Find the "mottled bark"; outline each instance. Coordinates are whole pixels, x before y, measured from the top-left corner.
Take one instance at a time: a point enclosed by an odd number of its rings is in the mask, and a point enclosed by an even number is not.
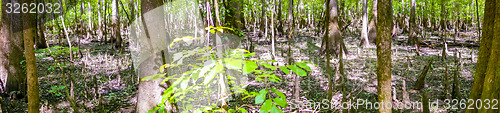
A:
[[[6,93],[9,93],[13,91],[18,91],[21,93],[17,93],[14,97],[19,98],[23,98],[26,91],[26,76],[24,71],[20,63],[24,60],[23,55],[24,46],[23,42],[22,25],[21,14],[6,13],[7,8],[5,4],[8,3],[18,3],[18,1],[2,0],[2,7],[1,11],[2,13],[0,27],[0,74],[2,86],[1,90]]]
[[[378,98],[378,102],[382,104],[379,110],[380,113],[391,113],[392,110],[388,104],[392,104],[391,93],[391,66],[392,68],[391,61],[391,32],[393,28],[393,21],[392,14],[393,16],[392,5],[392,0],[379,0],[377,6],[380,10],[377,10],[378,17],[377,18],[377,38],[376,42],[377,50],[377,81],[378,85],[377,88]]]
[[[485,3],[484,18],[485,16],[483,23],[483,37],[481,38],[478,59],[476,66],[476,69],[474,77],[474,82],[471,90],[471,94],[469,96],[470,99],[480,99],[482,96],[483,86],[485,82],[486,78],[485,80],[486,73],[488,66],[488,61],[489,63],[492,47],[492,41],[494,34],[493,34],[495,31],[494,27],[496,14],[495,8],[496,10],[496,1],[494,0],[486,0]],[[476,113],[477,109],[471,109],[473,110],[468,110],[466,111],[472,113]]]
[[[33,40],[35,36],[36,35],[34,30],[36,26],[35,25],[33,21],[34,14],[23,14],[23,25],[24,31],[23,29],[24,46],[26,61],[27,83],[28,109],[28,113],[38,113],[39,111],[39,105],[40,101],[39,97],[38,80],[36,62],[36,58],[34,52],[34,44]],[[29,4],[31,2],[27,0],[23,2],[25,2]]]

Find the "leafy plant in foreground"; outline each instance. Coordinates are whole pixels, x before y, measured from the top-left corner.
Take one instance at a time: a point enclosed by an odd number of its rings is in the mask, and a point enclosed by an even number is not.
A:
[[[288,105],[285,95],[275,88],[268,88],[268,82],[280,83],[281,79],[275,74],[279,69],[288,75],[293,72],[301,76],[307,76],[307,71],[311,71],[310,67],[306,64],[312,64],[309,62],[297,62],[293,65],[279,66],[274,66],[267,63],[272,62],[277,62],[273,60],[247,60],[256,54],[243,49],[231,49],[223,52],[223,57],[215,57],[221,53],[214,50],[210,47],[197,47],[193,49],[181,51],[174,54],[172,62],[160,66],[159,70],[159,74],[152,75],[142,78],[143,81],[151,80],[164,79],[160,84],[164,84],[169,80],[173,81],[171,85],[163,93],[162,103],[148,112],[166,112],[165,107],[169,104],[177,103],[179,111],[199,113],[204,112],[222,112],[226,111],[230,113],[237,112],[247,112],[245,109],[237,106],[235,109],[224,109],[217,106],[220,100],[229,98],[229,95],[241,94],[247,95],[241,99],[255,97],[255,104],[262,104],[259,112],[268,113],[282,113],[282,109],[285,109]],[[224,97],[219,97],[215,103],[203,106],[194,107],[193,104],[186,105],[185,103],[195,103],[201,101],[208,101],[210,104],[210,95],[214,93],[210,88],[214,86],[220,86],[217,83],[220,77],[227,80],[227,84],[232,85],[229,89],[234,91]],[[239,73],[245,76],[255,75],[255,81],[265,83],[266,87],[258,92],[255,91],[249,92],[243,88],[250,84],[242,83],[238,83],[238,77],[233,74],[228,74],[230,71]],[[185,37],[177,38],[170,44],[170,48],[176,43],[183,41],[189,45],[194,41],[203,39],[200,37],[195,37],[187,36]],[[218,32],[222,32],[226,29],[232,30],[226,27],[207,27],[206,29],[213,33]],[[196,63],[184,63],[185,59],[196,59]],[[273,98],[272,92],[277,96]],[[192,94],[198,95],[193,97]],[[224,76],[217,75],[223,74]],[[164,76],[168,74],[168,77]]]

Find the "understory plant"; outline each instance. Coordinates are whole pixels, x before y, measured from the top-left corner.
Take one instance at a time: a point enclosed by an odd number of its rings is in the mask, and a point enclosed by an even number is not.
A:
[[[170,84],[163,94],[162,103],[148,112],[166,112],[166,107],[175,104],[178,111],[198,113],[205,112],[230,112],[228,113],[240,112],[244,113],[248,111],[241,106],[236,105],[232,108],[224,108],[219,105],[232,97],[242,94],[243,98],[235,98],[243,100],[250,98],[254,98],[255,104],[260,106],[260,112],[265,113],[282,113],[284,109],[288,106],[286,95],[277,89],[269,87],[270,83],[279,83],[283,81],[276,75],[281,71],[287,75],[294,73],[301,76],[307,76],[307,72],[312,70],[309,66],[314,64],[307,62],[297,62],[293,65],[276,66],[269,64],[277,61],[271,60],[250,59],[257,54],[241,49],[228,49],[223,51],[219,51],[209,46],[201,46],[193,49],[183,50],[172,55],[172,62],[160,66],[158,74],[152,75],[142,78],[142,81],[164,79],[160,84]],[[185,36],[180,38],[175,38],[169,47],[173,48],[174,44],[183,45],[178,43],[184,42],[188,45],[192,45],[194,41],[203,40],[199,37]],[[264,88],[258,91],[248,91],[244,88],[250,84],[247,78],[255,78],[253,82],[266,84]],[[226,30],[232,30],[231,28],[223,27],[206,27],[212,33],[222,33]],[[224,85],[229,90],[227,94],[219,94],[220,90],[224,90]]]

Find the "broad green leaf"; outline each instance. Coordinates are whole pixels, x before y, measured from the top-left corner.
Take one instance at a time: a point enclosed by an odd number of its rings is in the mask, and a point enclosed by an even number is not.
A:
[[[276,67],[266,63],[261,63],[259,64],[267,68],[274,70],[276,70]]]
[[[187,105],[186,109],[189,110],[193,109],[193,105]]]
[[[225,66],[229,69],[241,69],[242,64],[243,60],[239,59],[233,59],[227,58],[225,61],[226,65]]]
[[[177,52],[179,53],[175,53],[173,56],[173,61],[176,61],[183,57],[183,53],[181,52]]]
[[[202,111],[198,109],[193,112],[194,113],[202,113]]]
[[[269,109],[270,111],[273,105],[272,104],[272,100],[271,99],[267,99],[261,107],[260,109],[260,113],[268,113],[269,111]]]
[[[279,91],[275,88],[270,89],[272,90],[272,92],[276,94],[282,98],[286,99],[286,97],[283,93]]]
[[[259,93],[255,98],[255,104],[259,104],[263,102],[264,102],[265,98],[266,100],[266,95],[268,91],[267,89],[263,89],[259,91]]]
[[[229,113],[235,113],[237,111],[233,109],[229,109],[228,112]]]
[[[274,104],[271,109],[271,113],[284,113],[280,110],[282,109],[277,108]]]
[[[241,108],[237,110],[242,113],[247,113],[249,111],[245,110],[247,109]]]
[[[183,80],[183,81],[180,85],[182,89],[186,89],[188,85],[189,79],[185,80]]]
[[[148,76],[147,76],[141,79],[143,81],[156,80],[163,77],[165,75],[163,74],[156,74]]]
[[[256,69],[258,68],[257,64],[253,61],[246,61],[243,71],[243,74],[247,74],[251,73]]]
[[[302,68],[308,71],[311,71],[311,69],[308,65],[307,67],[307,63],[300,62],[296,62],[297,65]]]
[[[244,55],[245,57],[254,56],[256,54],[254,53],[245,53]]]
[[[273,100],[276,104],[280,106],[285,107],[288,105],[286,101],[286,99],[279,97],[274,98]]]
[[[288,68],[284,66],[281,66],[279,67],[287,76],[290,72]]]
[[[162,107],[154,107],[154,108],[148,111],[148,113],[153,113],[157,111],[157,110],[161,108]]]
[[[295,73],[300,76],[307,76],[307,73],[303,70],[295,65],[287,65],[288,67],[289,68]]]
[[[163,65],[159,67],[160,73],[164,73],[164,70],[166,65]]]
[[[209,60],[210,61],[206,61],[205,64],[205,65],[201,70],[199,76],[205,76],[205,73],[212,68],[215,64],[215,63]]]

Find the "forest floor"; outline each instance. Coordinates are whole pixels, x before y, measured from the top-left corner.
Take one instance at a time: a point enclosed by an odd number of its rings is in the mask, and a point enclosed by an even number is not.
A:
[[[72,60],[67,53],[57,56],[41,52],[36,52],[41,100],[41,112],[73,111],[67,97],[73,97],[77,103],[80,111],[128,112],[133,112],[135,108],[137,84],[138,80],[132,69],[130,52],[128,48],[121,52],[113,48],[113,44],[89,41],[83,41],[79,44],[80,52],[74,52],[75,56]],[[426,84],[428,99],[433,100],[438,99],[441,106],[445,97],[443,89],[444,88],[445,64],[449,67],[448,73],[451,80],[455,70],[459,72],[461,98],[468,98],[473,81],[473,73],[477,59],[478,47],[453,45],[448,47],[447,60],[441,60],[442,48],[437,46],[433,48],[422,45],[419,57],[414,51],[414,47],[405,45],[407,37],[402,35],[392,38],[392,79],[393,93],[396,97],[392,101],[403,101],[403,80],[409,95],[409,100],[413,102],[421,102],[421,94],[412,88],[429,59],[435,60],[427,75]],[[363,49],[358,46],[360,41],[358,35],[345,35],[345,41],[348,52],[344,57],[345,73],[348,79],[347,84],[348,98],[353,101],[357,99],[365,99],[371,102],[377,102],[376,55],[376,48],[373,46]],[[292,57],[294,61],[306,60],[318,65],[305,77],[301,77],[301,90],[298,102],[320,102],[326,98],[328,79],[322,74],[326,72],[324,57],[319,55],[321,41],[321,37],[311,31],[299,30],[293,41],[292,50]],[[253,58],[264,59],[271,59],[271,47],[269,39],[260,38],[253,32],[245,32],[248,37],[253,40],[256,54]],[[285,82],[271,85],[287,95],[288,102],[292,102],[295,76],[288,76],[280,75]],[[276,65],[285,65],[288,46],[284,36],[277,36]],[[460,32],[461,36],[456,39],[460,43],[466,43],[477,44],[475,33],[469,32]],[[8,103],[9,106],[14,106],[13,112],[25,112],[26,100],[15,100]],[[433,46],[441,45],[439,38],[432,33],[428,32],[424,41]],[[242,103],[249,106],[246,110],[257,111],[259,107],[253,107],[253,99],[247,99]],[[304,108],[299,112],[326,112],[320,108]],[[263,84],[252,84],[246,90],[253,91],[263,88]],[[340,102],[342,95],[340,91],[334,91],[334,101]],[[67,46],[67,44],[58,44],[53,40],[48,40],[50,46]],[[456,52],[461,52],[460,64],[455,64]],[[357,111],[366,112],[372,112],[376,110],[360,107]],[[337,60],[331,60],[331,66],[333,71]],[[445,112],[445,110],[441,107],[433,112]],[[407,110],[404,112],[418,112],[421,110]],[[284,112],[292,112],[289,106]],[[64,85],[63,78],[66,78],[67,86]],[[453,38],[448,38],[448,42],[452,42]],[[455,68],[461,64],[461,70]]]

